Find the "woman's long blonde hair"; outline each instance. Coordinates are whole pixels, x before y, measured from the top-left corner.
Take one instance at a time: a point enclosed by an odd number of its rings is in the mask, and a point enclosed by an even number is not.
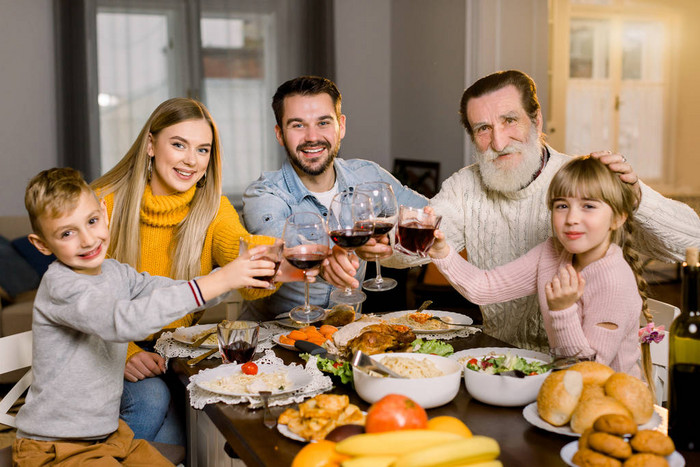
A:
[[[620,180],[619,175],[611,170],[599,160],[590,156],[582,156],[567,162],[552,179],[547,196],[548,203],[551,211],[555,199],[565,197],[577,197],[600,200],[604,202],[611,207],[614,216],[618,218],[626,216],[626,220],[621,227],[611,231],[611,243],[615,243],[622,248],[624,257],[634,272],[642,302],[642,314],[648,323],[653,321],[647,302],[647,294],[648,284],[642,275],[643,271],[642,262],[638,253],[632,246],[635,223],[633,215],[639,201],[633,186]],[[652,367],[649,344],[645,342],[642,346],[642,362],[643,370],[651,391],[655,393],[652,377]]]
[[[191,279],[201,274],[201,259],[203,244],[207,229],[217,213],[221,195],[221,154],[218,130],[209,112],[203,104],[195,100],[186,98],[172,98],[162,103],[154,110],[131,147],[115,167],[93,182],[90,186],[102,197],[114,192],[114,205],[110,220],[111,241],[109,251],[111,257],[140,269],[140,212],[144,190],[149,181],[149,166],[150,158],[147,153],[149,134],[155,137],[165,128],[184,121],[204,119],[211,127],[213,138],[210,157],[203,186],[197,188],[187,215],[176,228],[173,244],[162,254],[168,254],[172,259],[170,277],[177,279]]]

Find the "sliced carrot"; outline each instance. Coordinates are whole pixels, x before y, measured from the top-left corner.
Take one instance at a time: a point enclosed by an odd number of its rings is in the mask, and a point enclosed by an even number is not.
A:
[[[324,338],[313,338],[309,340],[311,342],[318,345],[323,345],[323,343],[327,340]]]
[[[316,327],[314,326],[308,326],[298,329],[302,332],[307,333],[310,331],[318,331]]]
[[[286,336],[289,338],[295,340],[307,340],[307,336],[306,333],[302,332],[299,330],[293,330]]]
[[[283,335],[279,337],[280,344],[281,343],[288,345],[294,345],[295,341],[294,339],[291,339],[285,335]]]
[[[320,333],[326,337],[329,337],[338,330],[335,326],[329,325],[322,325],[319,330]]]

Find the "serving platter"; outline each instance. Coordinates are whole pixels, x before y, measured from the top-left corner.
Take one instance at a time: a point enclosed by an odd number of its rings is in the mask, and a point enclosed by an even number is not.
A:
[[[312,382],[313,378],[303,367],[297,366],[289,366],[274,364],[258,364],[258,374],[267,373],[273,373],[281,370],[287,372],[287,376],[291,383],[287,388],[280,390],[271,390],[273,395],[289,393],[296,391],[303,388]],[[242,374],[241,367],[243,366],[239,364],[230,365],[222,365],[209,371],[207,380],[201,381],[197,381],[196,385],[205,390],[217,394],[242,397],[257,396],[257,393],[228,391],[228,390],[211,386],[211,383],[222,378]]]
[[[560,451],[560,455],[563,461],[569,466],[573,467],[577,467],[572,461],[573,456],[578,450],[578,441],[572,441],[564,446]],[[685,460],[681,454],[677,451],[674,451],[673,453],[665,458],[667,461],[670,467],[685,467]]]
[[[539,415],[536,401],[524,407],[523,412],[523,417],[531,424],[544,430],[572,437],[581,437],[580,433],[573,432],[568,424],[563,426],[554,426],[542,419]],[[654,412],[651,419],[646,423],[638,426],[639,430],[647,429],[652,430],[661,424],[662,418],[659,412],[661,408],[655,404],[654,408]]]
[[[452,312],[436,310],[427,310],[423,312],[442,318],[450,318],[454,324],[459,324],[470,325],[474,323],[471,317],[461,314]],[[418,328],[409,324],[407,325],[417,334],[436,334],[453,332],[462,328],[461,326],[450,326],[444,329],[436,329],[430,330]],[[403,310],[389,313],[379,316],[382,320],[388,320],[396,318],[400,318],[415,312],[417,310]]]

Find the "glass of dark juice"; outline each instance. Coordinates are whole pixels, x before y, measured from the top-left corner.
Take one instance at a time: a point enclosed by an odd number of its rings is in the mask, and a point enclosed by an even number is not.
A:
[[[434,234],[435,230],[439,227],[442,216],[437,215],[430,211],[426,212],[423,208],[417,208],[401,205],[399,209],[399,218],[397,231],[396,233],[397,241],[395,245],[395,249],[407,255],[424,257],[428,257],[428,251],[433,244],[435,239]]]
[[[257,347],[259,331],[259,323],[252,321],[231,321],[225,320],[217,325],[217,334],[219,349],[222,357],[223,363],[236,363],[241,364],[251,361]]]
[[[247,235],[239,238],[239,255],[243,254],[254,247],[263,247],[263,252],[255,255],[253,259],[260,260],[267,260],[275,263],[275,273],[271,276],[267,276],[263,277],[259,276],[254,278],[268,283],[268,287],[247,287],[250,288],[265,289],[272,290],[276,288],[273,280],[275,276],[283,258],[282,254],[284,245],[283,241],[280,239],[263,235]]]

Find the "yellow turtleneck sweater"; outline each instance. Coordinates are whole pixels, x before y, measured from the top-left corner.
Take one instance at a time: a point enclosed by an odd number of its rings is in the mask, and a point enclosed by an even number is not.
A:
[[[196,185],[186,192],[171,195],[157,196],[153,195],[150,185],[147,185],[143,195],[140,216],[140,259],[139,272],[147,272],[152,275],[169,276],[171,268],[170,245],[173,240],[176,226],[185,218],[189,211],[191,202],[195,193]],[[207,230],[201,257],[201,276],[210,273],[215,267],[222,266],[237,258],[239,251],[239,238],[248,234],[241,222],[237,213],[227,198],[222,196],[217,214]],[[252,289],[240,289],[241,294],[249,300],[269,295],[275,291]],[[190,314],[166,327],[173,328],[193,325],[194,314]],[[104,197],[110,219],[114,206],[114,192]],[[127,360],[142,349],[132,342],[128,346]]]

